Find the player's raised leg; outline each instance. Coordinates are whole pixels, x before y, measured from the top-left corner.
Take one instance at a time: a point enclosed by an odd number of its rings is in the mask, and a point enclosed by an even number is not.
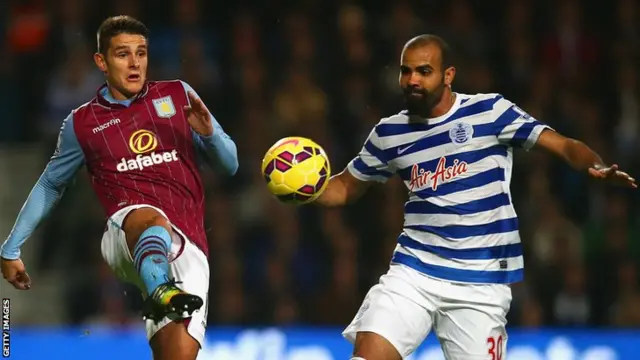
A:
[[[352,360],[401,360],[402,358],[396,348],[386,339],[382,336],[373,332],[358,332],[356,336]]]
[[[127,215],[121,228],[124,230],[128,247],[133,259],[134,265],[147,290],[148,296],[143,313],[146,318],[157,321],[171,314],[181,314],[185,311],[189,314],[203,305],[202,299],[195,295],[188,294],[176,286],[176,282],[169,276],[169,266],[168,255],[172,240],[172,229],[168,219],[155,209],[150,207],[143,207],[132,211]]]
[[[380,282],[371,289],[365,298],[361,307],[351,324],[343,331],[343,336],[354,344],[353,355],[355,359],[378,360],[399,360],[411,354],[423,341],[432,327],[431,315],[436,305],[431,300],[424,297],[413,281],[416,274],[411,274],[409,270],[397,265],[392,265],[388,273],[380,278]]]
[[[154,208],[144,207],[132,211],[125,217],[122,227],[126,237],[126,241],[133,260],[134,266],[146,288],[148,297],[144,303],[143,316],[157,323],[166,317],[175,317],[175,320],[163,326],[152,336],[150,343],[155,360],[195,360],[200,347],[199,342],[190,335],[187,329],[189,319],[181,319],[203,306],[203,299],[196,295],[190,294],[179,288],[175,280],[170,277],[168,254],[171,247],[173,230],[167,218]]]

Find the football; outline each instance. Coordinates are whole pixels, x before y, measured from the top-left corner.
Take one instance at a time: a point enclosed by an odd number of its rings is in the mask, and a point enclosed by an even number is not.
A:
[[[301,137],[287,137],[276,142],[266,153],[263,159],[261,168],[262,174],[267,183],[268,190],[280,200],[286,203],[303,204],[314,201],[326,188],[331,173],[329,161],[323,148],[312,140]]]

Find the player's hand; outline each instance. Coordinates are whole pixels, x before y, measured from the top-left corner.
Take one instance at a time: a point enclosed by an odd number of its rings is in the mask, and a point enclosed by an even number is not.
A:
[[[23,263],[20,259],[11,260],[2,258],[0,258],[0,265],[2,273],[5,279],[10,283],[17,289],[22,290],[26,290],[30,289],[31,285],[31,281],[29,276],[26,271],[25,267]]]
[[[638,187],[637,183],[635,179],[625,172],[618,170],[618,165],[615,164],[609,167],[595,167],[589,168],[589,173],[592,177],[612,182],[612,183],[633,188],[637,188]]]
[[[190,101],[190,105],[184,107],[187,118],[187,120],[194,131],[203,136],[211,136],[214,130],[209,112],[202,100],[197,97],[193,92],[189,92],[188,95]]]

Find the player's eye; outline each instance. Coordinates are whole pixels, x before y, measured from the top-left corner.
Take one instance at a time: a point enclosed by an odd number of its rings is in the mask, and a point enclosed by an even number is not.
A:
[[[420,75],[425,76],[429,75],[432,73],[432,69],[428,67],[418,67],[416,70]]]
[[[407,67],[402,67],[400,68],[401,74],[406,75],[411,74],[412,70]]]

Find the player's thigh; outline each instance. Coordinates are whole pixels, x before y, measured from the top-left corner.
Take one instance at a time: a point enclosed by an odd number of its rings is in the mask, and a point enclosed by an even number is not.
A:
[[[190,335],[187,329],[189,321],[180,320],[176,320],[167,324],[157,331],[151,339],[150,344],[152,351],[154,360],[196,360],[200,346],[197,340]]]
[[[381,278],[380,283],[371,288],[364,300],[362,306],[352,322],[342,334],[354,344],[354,355],[369,360],[401,359],[412,353],[422,342],[430,331],[432,324],[431,314],[434,308],[433,301],[425,297],[416,287],[416,282],[410,269],[398,268],[394,264],[389,272]]]
[[[471,300],[467,302],[457,302],[453,304],[449,303],[436,312],[434,330],[441,343],[444,354],[448,360],[460,360],[464,359],[475,360],[500,360],[505,359],[507,338],[506,327],[506,316],[509,309],[510,291],[507,299],[499,291],[493,303],[476,303]]]
[[[192,243],[189,241],[182,241],[180,247],[174,243],[173,251],[176,255],[175,259],[170,259],[169,268],[170,276],[174,278],[177,282],[177,286],[189,293],[201,297],[203,301],[203,305],[200,309],[196,309],[187,320],[184,321],[184,327],[187,333],[194,339],[199,347],[204,346],[205,332],[207,320],[209,278],[209,267],[206,255]],[[166,317],[156,324],[150,320],[146,320],[146,329],[148,338],[152,339],[167,326],[171,326],[176,320],[180,321],[182,317],[176,317],[172,316],[171,318]]]
[[[505,358],[507,336],[505,326],[507,321],[488,314],[483,310],[471,308],[463,308],[454,310],[448,310],[437,314],[435,331],[441,343],[444,354],[448,360],[460,360],[464,359],[475,360],[501,360]]]

